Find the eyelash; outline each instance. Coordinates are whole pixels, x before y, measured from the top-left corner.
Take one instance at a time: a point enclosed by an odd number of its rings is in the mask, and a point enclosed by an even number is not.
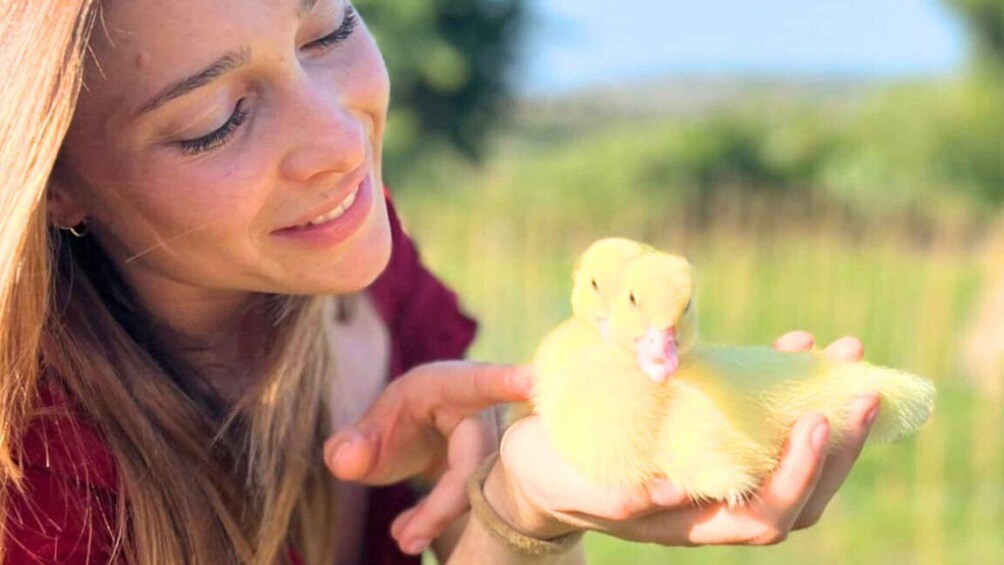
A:
[[[225,124],[216,130],[204,136],[190,140],[183,140],[179,142],[183,152],[189,155],[197,155],[222,146],[228,141],[236,130],[248,117],[249,111],[244,108],[245,99],[241,98],[237,103],[233,112]],[[345,10],[342,24],[332,33],[308,44],[306,47],[329,48],[341,42],[351,36],[358,24],[358,19],[354,7],[348,4]]]
[[[352,5],[347,5],[344,12],[343,21],[339,28],[332,33],[309,44],[307,46],[325,48],[330,47],[346,39],[353,33],[357,26],[358,22],[358,18],[355,10]]]
[[[248,115],[248,111],[243,106],[246,99],[242,98],[237,103],[233,112],[225,124],[211,133],[193,140],[184,140],[179,142],[183,152],[189,155],[194,155],[209,151],[225,144],[230,138],[236,129],[244,122]]]

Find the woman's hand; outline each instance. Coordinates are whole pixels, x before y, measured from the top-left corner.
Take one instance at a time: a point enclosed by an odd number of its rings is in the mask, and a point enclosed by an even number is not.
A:
[[[513,425],[503,439],[500,458],[484,486],[487,499],[504,518],[531,536],[547,538],[578,530],[599,530],[624,539],[671,545],[741,544],[765,545],[783,541],[790,531],[814,524],[845,478],[858,455],[877,410],[878,397],[870,396],[856,399],[852,414],[858,424],[848,433],[842,446],[825,455],[828,426],[822,415],[809,414],[799,420],[792,430],[786,451],[779,466],[749,503],[732,508],[720,503],[697,505],[666,480],[641,488],[616,492],[590,483],[562,461],[550,443],[537,417],[524,418]],[[861,342],[852,338],[843,338],[826,349],[827,356],[852,362],[862,357]],[[808,350],[814,345],[810,335],[800,332],[785,335],[774,344],[780,350]]]
[[[466,492],[466,482],[486,456],[498,449],[499,432],[492,405],[527,400],[532,387],[532,376],[526,367],[493,365],[462,361],[443,361],[418,366],[389,384],[366,413],[348,429],[341,430],[326,442],[324,452],[326,464],[338,479],[372,485],[382,485],[416,477],[435,483],[429,495],[417,505],[398,516],[392,527],[392,534],[407,553],[419,553],[470,507]]]

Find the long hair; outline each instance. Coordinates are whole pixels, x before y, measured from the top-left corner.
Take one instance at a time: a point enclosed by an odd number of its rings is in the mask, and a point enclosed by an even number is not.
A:
[[[5,0],[0,7],[0,65],[6,70],[0,94],[0,237],[0,522],[6,525],[8,497],[23,488],[21,441],[36,412],[36,399],[41,386],[60,388],[101,433],[118,468],[115,556],[135,563],[273,563],[286,561],[292,545],[311,563],[330,562],[333,555],[334,485],[319,456],[327,428],[325,399],[333,372],[332,345],[333,303],[330,297],[259,296],[268,314],[270,333],[263,354],[254,362],[248,389],[235,405],[226,407],[195,369],[167,347],[156,321],[140,306],[99,245],[89,237],[77,240],[47,226],[44,195],[71,119],[81,83],[89,33],[100,7],[94,0]]]

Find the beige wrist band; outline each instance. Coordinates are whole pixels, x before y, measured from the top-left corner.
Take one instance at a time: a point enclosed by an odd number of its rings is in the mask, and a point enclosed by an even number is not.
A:
[[[582,536],[582,532],[574,532],[551,539],[542,539],[529,536],[517,530],[496,512],[485,498],[483,490],[485,482],[497,458],[497,453],[487,458],[483,463],[479,470],[468,482],[468,493],[473,514],[495,537],[520,553],[529,556],[538,556],[559,554],[567,552],[578,543]]]

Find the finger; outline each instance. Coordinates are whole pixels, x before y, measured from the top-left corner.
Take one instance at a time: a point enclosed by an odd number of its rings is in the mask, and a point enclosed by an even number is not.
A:
[[[841,361],[856,362],[862,360],[864,355],[864,347],[861,341],[855,337],[847,336],[835,341],[825,348],[824,353],[829,359],[836,361]]]
[[[672,517],[672,522],[677,524],[676,529],[668,530],[666,535],[680,537],[680,520],[691,527],[684,533],[685,543],[693,545],[720,544],[744,544],[767,545],[783,540],[811,493],[819,477],[829,429],[825,418],[819,414],[813,413],[802,417],[795,425],[790,435],[786,451],[778,467],[747,505],[730,508],[725,503],[717,503]],[[660,542],[662,538],[656,537],[654,541]]]
[[[794,331],[783,335],[774,342],[774,348],[783,351],[807,351],[812,349],[815,343],[814,337],[810,333],[803,331]]]
[[[792,431],[786,452],[777,468],[761,489],[756,504],[763,513],[772,523],[786,532],[794,522],[809,498],[819,479],[825,457],[825,452],[829,437],[829,425],[825,417],[817,413],[811,413],[799,419]]]
[[[687,492],[666,479],[659,479],[652,482],[648,487],[648,496],[652,503],[657,506],[662,510],[673,508],[677,508],[690,505],[693,501]]]
[[[410,521],[418,509],[418,505],[415,505],[398,515],[393,521],[391,525],[390,531],[392,538],[393,538],[400,543],[402,533],[404,528]]]
[[[420,553],[430,540],[438,538],[452,523],[469,509],[469,500],[467,494],[467,481],[477,470],[482,461],[495,449],[495,442],[486,429],[480,415],[464,419],[449,439],[448,466],[426,498],[416,506],[414,512],[403,519],[395,536],[403,552],[411,554]]]
[[[819,520],[829,502],[842,485],[858,457],[880,407],[879,398],[873,395],[866,395],[854,399],[848,420],[852,425],[842,438],[841,444],[828,455],[818,483],[807,503],[793,525],[793,529],[802,529],[813,525]]]
[[[466,492],[466,481],[469,474],[458,470],[450,470],[444,474],[427,497],[415,507],[414,511],[402,525],[396,538],[402,551],[412,555],[420,553],[427,547],[430,541],[438,537],[457,519],[469,509],[469,502]]]
[[[497,404],[528,400],[532,392],[533,380],[532,370],[529,366],[484,364],[467,363],[455,365],[462,378],[441,378],[437,380],[439,394],[426,396],[436,406],[446,405],[463,410],[465,416],[485,409]]]
[[[420,477],[425,480],[431,482],[436,480],[449,469],[453,469],[473,475],[482,461],[498,449],[498,439],[493,429],[485,423],[484,411],[475,415],[464,418],[456,425],[446,441],[446,448],[445,457],[438,457],[434,466],[424,469]]]
[[[329,469],[336,478],[347,481],[360,481],[365,479],[374,466],[375,448],[364,436],[353,430],[348,430],[339,433],[325,442],[324,449],[324,460]]]

